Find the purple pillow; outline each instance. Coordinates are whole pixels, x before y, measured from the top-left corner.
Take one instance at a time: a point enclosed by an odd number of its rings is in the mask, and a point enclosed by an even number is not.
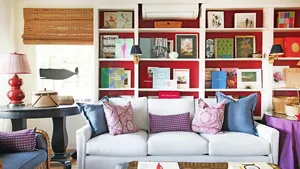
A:
[[[189,112],[187,113],[180,114],[174,115],[154,115],[150,113],[149,114],[150,133],[168,132],[171,131],[185,131],[189,132],[193,131],[191,129],[190,114]]]
[[[29,128],[31,129],[26,129],[18,131],[8,132],[0,132],[0,152],[22,152],[33,151],[35,150],[36,142],[35,136],[36,132],[36,129],[34,128]]]

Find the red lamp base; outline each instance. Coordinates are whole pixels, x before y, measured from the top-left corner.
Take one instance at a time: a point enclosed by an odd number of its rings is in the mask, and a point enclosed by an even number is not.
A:
[[[25,95],[23,91],[22,92],[21,87],[23,83],[23,82],[21,78],[20,79],[16,73],[13,77],[14,78],[9,79],[8,84],[12,87],[10,91],[8,91],[7,96],[11,101],[9,104],[9,107],[22,106],[26,105],[21,101],[25,98]]]

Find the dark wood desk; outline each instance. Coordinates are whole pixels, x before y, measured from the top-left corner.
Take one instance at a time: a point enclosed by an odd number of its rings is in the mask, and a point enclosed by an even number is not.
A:
[[[52,148],[55,154],[51,157],[51,161],[56,161],[62,163],[66,169],[71,169],[71,164],[69,160],[70,153],[65,152],[68,144],[68,139],[66,127],[66,116],[76,115],[80,113],[78,109],[75,105],[61,105],[57,107],[41,108],[33,108],[32,105],[27,105],[22,107],[15,107],[11,108],[7,106],[0,106],[0,118],[11,119],[12,125],[12,130],[14,131],[21,130],[27,128],[27,119],[32,118],[52,118],[53,122]]]

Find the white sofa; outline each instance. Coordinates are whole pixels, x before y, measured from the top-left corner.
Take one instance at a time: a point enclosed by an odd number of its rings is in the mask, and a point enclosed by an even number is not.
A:
[[[128,99],[120,98],[112,98],[109,102],[120,105],[124,105],[130,100],[132,104],[134,113],[134,121],[141,131],[122,135],[113,136],[108,133],[91,138],[91,128],[87,125],[76,131],[77,147],[77,157],[78,169],[113,169],[119,163],[138,160],[157,161],[175,161],[198,162],[227,162],[231,161],[264,162],[278,163],[279,132],[274,129],[256,122],[256,127],[259,137],[249,134],[227,131],[222,134],[212,135],[189,132],[166,132],[154,134],[148,134],[148,113],[164,115],[171,113],[176,114],[191,112],[191,120],[195,111],[195,100],[191,99],[149,99],[143,97],[139,98]]]

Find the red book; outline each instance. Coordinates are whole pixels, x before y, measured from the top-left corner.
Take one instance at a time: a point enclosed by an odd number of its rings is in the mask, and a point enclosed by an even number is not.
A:
[[[285,38],[284,39],[284,52],[286,57],[300,57],[300,38],[298,37],[287,37]]]
[[[175,99],[180,98],[180,92],[178,91],[159,91],[158,94],[158,98],[161,99]]]

